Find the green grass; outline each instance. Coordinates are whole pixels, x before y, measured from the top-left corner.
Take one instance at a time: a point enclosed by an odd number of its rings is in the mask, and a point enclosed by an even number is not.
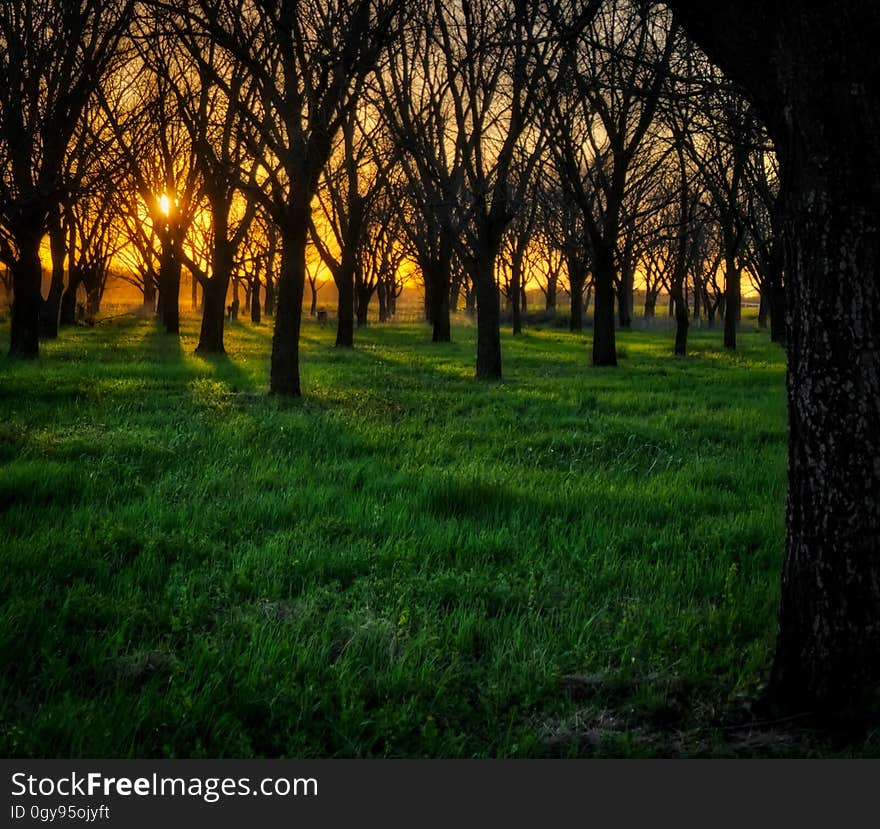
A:
[[[160,334],[151,321],[125,320],[65,333],[33,364],[0,359],[0,659],[0,754],[23,756],[501,756],[804,753],[812,750],[786,736],[752,744],[727,725],[759,691],[771,658],[783,533],[786,437],[783,354],[761,333],[744,333],[738,354],[723,353],[718,332],[693,332],[688,360],[672,359],[669,332],[621,334],[618,370],[588,368],[588,338],[557,330],[504,336],[505,382],[482,386],[473,380],[474,330],[457,326],[452,346],[432,346],[422,325],[382,326],[359,333],[355,352],[332,349],[333,330],[306,324],[302,359],[305,398],[292,402],[266,396],[270,327],[231,324],[227,359],[195,357],[196,320],[188,319],[180,342]]]

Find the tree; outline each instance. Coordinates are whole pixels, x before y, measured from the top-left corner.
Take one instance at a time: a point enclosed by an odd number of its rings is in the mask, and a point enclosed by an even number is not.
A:
[[[210,225],[205,231],[208,249],[198,262],[188,254],[185,245],[180,245],[179,256],[203,290],[202,321],[197,353],[225,354],[223,337],[227,294],[239,251],[250,229],[257,205],[254,199],[243,200],[240,191],[256,179],[256,163],[245,142],[238,140],[240,121],[239,107],[242,103],[246,72],[243,66],[221,52],[213,41],[181,26],[173,20],[165,23],[166,32],[158,32],[148,53],[153,71],[166,78],[177,102],[177,111],[188,135],[193,167],[201,184],[201,192],[209,207]],[[161,42],[177,45],[170,54],[154,46]],[[254,291],[253,281],[249,280],[249,299]],[[216,76],[222,77],[222,83],[213,82]],[[178,37],[172,40],[175,27]]]
[[[117,47],[126,30],[134,8],[134,0],[21,0],[0,5],[0,259],[11,271],[14,288],[10,346],[11,356],[37,357],[42,273],[39,248],[51,222],[57,221],[66,187],[64,168],[67,149],[86,105],[117,52]]]
[[[323,170],[317,196],[320,207],[319,223],[312,219],[310,229],[312,241],[333,278],[338,292],[337,347],[354,347],[355,307],[359,327],[366,324],[366,308],[376,284],[366,287],[361,266],[362,254],[369,214],[373,203],[386,187],[395,156],[387,142],[382,140],[383,124],[374,108],[361,104],[351,107],[342,123],[340,139],[331,160]]]
[[[239,138],[259,162],[257,174],[248,191],[277,227],[280,241],[281,266],[275,289],[276,309],[270,372],[270,392],[283,395],[300,396],[299,343],[306,273],[306,253],[313,200],[317,192],[320,175],[331,156],[334,139],[354,104],[366,78],[374,69],[390,35],[390,17],[398,0],[331,0],[197,0],[182,25],[206,34],[233,62],[245,67],[247,78],[237,97],[219,72],[212,77],[241,115]]]
[[[592,358],[593,366],[613,366],[617,364],[614,323],[614,294],[619,240],[631,170],[639,154],[645,151],[644,141],[654,119],[668,73],[668,66],[675,39],[664,14],[645,15],[644,7],[626,0],[616,0],[606,5],[589,27],[563,19],[558,23],[561,35],[574,40],[567,52],[568,60],[552,94],[546,97],[546,110],[553,127],[554,139],[551,143],[555,164],[566,196],[580,209],[591,253],[595,295]]]
[[[742,86],[764,120],[779,157],[789,296],[788,391],[790,433],[786,552],[783,568],[777,644],[769,691],[774,700],[786,709],[831,714],[866,709],[880,683],[880,432],[880,199],[880,66],[875,55],[880,33],[880,7],[868,0],[809,3],[792,0],[701,3],[696,0],[669,0],[693,38],[730,77]]]
[[[153,37],[152,18],[140,19],[136,39],[137,59],[124,66],[98,90],[98,96],[115,138],[114,144],[119,167],[126,170],[129,180],[125,186],[139,197],[128,204],[127,233],[145,260],[145,290],[154,277],[158,290],[158,315],[167,333],[178,335],[180,322],[179,303],[181,276],[184,263],[183,247],[186,236],[201,209],[204,181],[195,159],[190,133],[183,119],[175,82],[164,69],[174,50],[167,39]]]

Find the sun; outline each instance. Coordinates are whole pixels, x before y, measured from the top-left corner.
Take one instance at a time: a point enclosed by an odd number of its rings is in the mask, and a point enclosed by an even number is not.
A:
[[[167,194],[162,194],[159,200],[159,206],[161,211],[165,216],[169,216],[171,211],[171,202]]]

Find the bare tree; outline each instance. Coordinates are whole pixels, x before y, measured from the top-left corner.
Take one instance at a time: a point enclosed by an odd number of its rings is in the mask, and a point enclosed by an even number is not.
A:
[[[880,6],[865,0],[844,0],[831,4],[740,2],[703,3],[696,0],[669,0],[691,34],[713,60],[744,89],[761,114],[779,156],[790,315],[788,335],[789,469],[786,549],[776,651],[770,686],[771,698],[789,710],[831,714],[872,711],[880,673],[880,464],[880,293],[877,273],[880,262],[880,137],[880,67],[876,59],[876,44],[880,38]]]
[[[248,191],[277,226],[281,244],[281,267],[276,289],[277,301],[270,374],[270,392],[286,395],[300,395],[299,340],[306,273],[306,257],[312,201],[318,189],[320,175],[331,156],[334,139],[354,104],[366,76],[373,71],[389,35],[389,15],[397,0],[330,0],[200,0],[192,5],[184,25],[204,34],[246,71],[247,79],[237,93],[218,72],[213,78],[241,114],[239,137],[261,163]]]
[[[592,360],[595,366],[616,365],[614,301],[618,248],[631,169],[638,154],[646,149],[644,142],[654,118],[668,74],[668,67],[675,39],[667,14],[657,11],[647,13],[645,7],[626,0],[607,3],[588,28],[561,14],[558,20],[559,34],[570,42],[566,63],[555,82],[556,94],[546,98],[546,113],[552,124],[555,139],[551,144],[555,163],[566,197],[581,210],[587,238],[583,242],[591,248],[595,295]]]
[[[14,287],[10,355],[37,357],[42,273],[39,250],[51,220],[59,218],[59,205],[68,186],[64,180],[65,157],[84,108],[114,57],[132,14],[135,0],[20,0],[0,5],[0,258],[11,270]]]
[[[322,172],[318,193],[320,226],[312,217],[310,224],[311,238],[333,278],[338,292],[337,347],[353,347],[355,307],[359,310],[358,325],[366,324],[366,310],[362,305],[375,288],[375,283],[370,282],[371,290],[367,291],[362,268],[362,247],[365,242],[369,213],[374,202],[386,186],[395,155],[388,141],[383,140],[384,125],[373,107],[365,100],[351,107],[342,122],[339,141],[329,163]]]

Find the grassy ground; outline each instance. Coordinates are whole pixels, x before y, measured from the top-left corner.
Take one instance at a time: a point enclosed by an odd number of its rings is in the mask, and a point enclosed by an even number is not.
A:
[[[126,319],[66,333],[32,365],[0,358],[0,646],[0,754],[63,756],[479,756],[809,753],[813,748],[785,733],[740,726],[769,666],[782,544],[785,467],[784,360],[764,334],[744,332],[739,353],[723,354],[717,332],[693,333],[689,360],[671,358],[669,332],[621,334],[619,370],[589,369],[587,339],[560,330],[504,337],[505,382],[487,387],[473,382],[474,329],[456,327],[452,346],[431,346],[421,325],[376,327],[359,334],[355,352],[334,350],[332,329],[306,325],[303,364],[306,398],[291,403],[266,396],[270,328],[232,323],[224,360],[195,357],[196,320],[187,319],[181,341],[161,335],[151,321]]]

